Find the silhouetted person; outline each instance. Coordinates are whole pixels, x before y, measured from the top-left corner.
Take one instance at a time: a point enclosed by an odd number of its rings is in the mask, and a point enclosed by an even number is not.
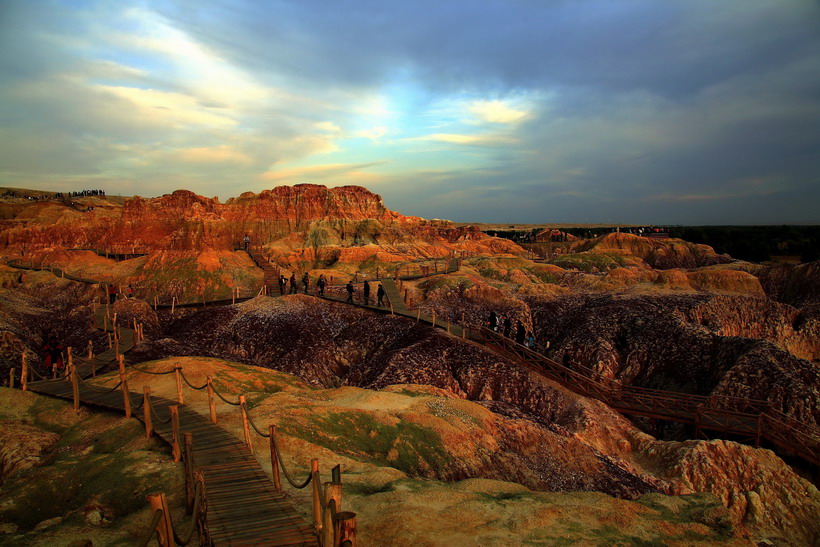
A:
[[[352,281],[349,281],[346,286],[346,289],[348,294],[347,301],[345,302],[353,304],[353,295],[355,290]]]
[[[114,304],[116,300],[117,292],[115,285],[111,284],[108,287],[108,289],[109,303],[113,305]]]
[[[327,282],[325,277],[324,274],[320,274],[320,276],[317,282],[318,292],[319,296],[324,296],[326,292],[324,292]]]
[[[528,332],[527,335],[526,340],[526,344],[529,349],[535,350],[535,338],[532,332]]]
[[[509,338],[511,329],[511,321],[509,317],[505,315],[503,321],[503,335],[508,338]]]
[[[524,344],[526,335],[526,329],[522,323],[518,323],[515,340],[519,344]]]
[[[296,277],[294,272],[291,276],[289,281],[290,283],[290,289],[289,293],[292,294],[296,294],[298,291],[298,286]]]
[[[364,303],[365,305],[369,305],[369,301],[371,289],[370,285],[368,281],[365,281],[363,285],[363,295]]]
[[[45,352],[45,359],[44,363],[47,369],[49,368],[53,370],[55,376],[58,369],[62,369],[64,365],[62,354],[65,348],[57,339],[53,334],[48,337],[46,344],[44,344],[43,349]]]
[[[384,289],[382,284],[381,283],[378,285],[377,294],[377,304],[380,308],[384,305],[383,300],[385,293]]]
[[[284,296],[285,292],[286,292],[287,280],[284,276],[284,275],[280,274],[279,283],[280,296]]]
[[[310,283],[310,277],[308,272],[305,272],[302,278],[302,282],[304,290],[304,294],[308,294],[309,287]]]
[[[245,234],[244,238],[243,239],[244,249],[246,252],[249,251],[250,242],[250,238],[248,234]]]
[[[496,331],[497,329],[497,325],[498,319],[496,314],[495,311],[491,311],[489,316],[488,318],[487,325],[490,330]]]

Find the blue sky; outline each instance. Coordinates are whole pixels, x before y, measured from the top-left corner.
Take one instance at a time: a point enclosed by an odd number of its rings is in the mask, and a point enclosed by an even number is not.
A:
[[[154,196],[182,188],[222,199],[283,184],[361,185],[381,194],[390,208],[407,214],[464,221],[509,222],[607,222],[674,224],[816,223],[820,214],[820,3],[807,0],[527,1],[362,1],[178,2],[3,1],[0,10],[0,185],[61,190],[102,187],[114,194]]]

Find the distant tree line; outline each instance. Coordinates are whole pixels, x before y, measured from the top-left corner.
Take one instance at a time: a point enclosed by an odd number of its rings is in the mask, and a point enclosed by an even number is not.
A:
[[[820,259],[820,226],[794,225],[776,226],[683,226],[670,228],[670,237],[680,238],[690,242],[710,245],[719,253],[726,253],[735,258],[755,262],[768,261],[772,255],[799,255],[803,263]]]
[[[772,256],[783,255],[799,256],[802,262],[810,262],[820,259],[820,225],[778,225],[773,226],[666,226],[662,228],[672,238],[678,238],[694,243],[706,244],[714,248],[717,253],[728,254],[734,258],[754,262],[768,261]],[[532,241],[541,228],[530,230],[486,230],[487,234],[525,243]],[[559,230],[579,238],[592,238],[614,232],[614,227],[566,227]],[[621,227],[620,232],[629,232],[629,227]]]

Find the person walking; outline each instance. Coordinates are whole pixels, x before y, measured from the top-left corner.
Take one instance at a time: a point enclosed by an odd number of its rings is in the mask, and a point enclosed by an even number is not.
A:
[[[48,338],[42,349],[45,353],[44,363],[46,368],[52,370],[55,377],[58,369],[63,369],[64,363],[61,353],[66,349],[58,340],[56,336],[52,334]]]
[[[243,243],[244,249],[246,252],[249,251],[250,242],[250,238],[248,234],[245,234],[245,235],[243,239]]]
[[[378,307],[380,307],[384,306],[383,299],[385,295],[385,291],[381,282],[378,286],[377,293],[377,303]]]
[[[109,304],[114,304],[116,300],[117,294],[116,286],[114,284],[110,284],[108,287]]]
[[[526,342],[526,344],[528,348],[534,351],[535,349],[536,344],[534,335],[531,331],[527,333]]]
[[[286,293],[287,280],[282,273],[281,275],[280,273],[279,284],[280,295],[284,297],[285,291]]]
[[[369,301],[371,289],[369,282],[365,280],[363,286],[363,295],[364,303],[367,307],[369,305]]]
[[[496,331],[497,329],[497,323],[498,319],[496,314],[495,311],[491,311],[488,318],[487,325],[490,330]]]
[[[297,280],[294,271],[291,276],[289,281],[290,283],[290,289],[289,294],[296,294],[298,291],[298,287]]]
[[[355,303],[353,301],[354,290],[355,291],[352,281],[348,281],[346,288],[348,295],[347,300],[346,302],[351,304]]]
[[[526,335],[526,330],[523,324],[519,322],[517,328],[515,340],[518,344],[524,344]]]
[[[319,296],[324,296],[325,294],[324,290],[327,283],[326,279],[324,274],[320,274],[320,276],[317,282],[318,292]]]
[[[503,333],[504,337],[509,338],[511,329],[511,321],[509,317],[505,315],[503,317]]]
[[[308,272],[306,271],[303,276],[302,278],[302,282],[304,290],[304,294],[308,294],[309,287],[310,283],[310,277]]]

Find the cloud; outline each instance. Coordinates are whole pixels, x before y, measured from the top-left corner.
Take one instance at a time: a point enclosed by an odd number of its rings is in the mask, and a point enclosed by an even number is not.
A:
[[[455,144],[459,144],[481,146],[489,146],[493,145],[514,143],[515,139],[509,136],[489,134],[477,135],[473,135],[446,133],[437,133],[415,138],[414,140],[433,141]]]
[[[504,102],[499,100],[493,100],[491,101],[473,101],[470,107],[470,111],[483,121],[493,123],[507,124],[521,121],[529,114],[523,110],[517,110],[511,107]]]
[[[285,182],[289,181],[306,182],[317,180],[336,179],[354,174],[362,176],[362,170],[375,166],[387,163],[386,161],[379,161],[357,164],[337,164],[317,165],[282,168],[274,170],[269,170],[261,174],[261,177],[267,181]]]

